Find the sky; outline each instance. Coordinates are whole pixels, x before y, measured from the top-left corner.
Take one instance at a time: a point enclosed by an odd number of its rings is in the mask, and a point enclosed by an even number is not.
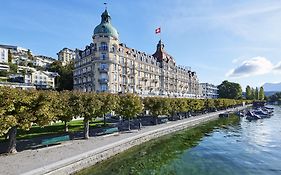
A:
[[[267,82],[272,83],[281,82],[281,0],[237,0],[233,1],[219,0],[140,0],[136,1],[128,0],[107,0],[107,7],[112,19],[113,26],[118,30],[120,42],[124,43],[129,47],[153,54],[160,36],[155,34],[155,29],[161,26],[161,38],[165,45],[165,50],[174,57],[178,65],[190,66],[192,70],[196,71],[200,82],[206,82],[218,85],[224,80],[240,83],[243,89],[248,85],[253,87],[260,86]],[[93,29],[100,23],[100,16],[104,9],[104,1],[91,0],[13,0],[1,2],[0,44],[15,45],[30,49],[34,54],[50,56],[57,58],[56,53],[64,47],[81,49],[92,42]]]

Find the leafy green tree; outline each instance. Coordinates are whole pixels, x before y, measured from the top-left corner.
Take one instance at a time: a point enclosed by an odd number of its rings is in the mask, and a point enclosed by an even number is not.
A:
[[[207,110],[211,110],[215,108],[215,101],[212,99],[205,99],[204,102],[204,108]]]
[[[48,69],[48,71],[56,72],[60,75],[57,77],[56,78],[57,90],[61,91],[64,90],[73,90],[73,76],[74,64],[72,61],[71,63],[66,65],[67,66],[62,66],[62,63],[60,61],[56,61],[52,63]]]
[[[15,153],[17,152],[16,147],[16,140],[17,130],[18,128],[26,130],[29,130],[34,122],[36,121],[36,118],[32,115],[32,111],[33,101],[37,98],[35,94],[34,96],[34,91],[24,91],[16,89],[13,89],[2,87],[0,89],[0,123],[1,121],[0,130],[0,135],[2,135],[8,133],[9,137],[8,148],[7,153]]]
[[[258,87],[256,87],[255,92],[255,98],[253,99],[258,100],[259,100],[259,92]]]
[[[224,103],[223,99],[215,99],[214,102],[215,108],[218,109],[223,109],[224,107]]]
[[[8,72],[13,73],[17,73],[18,69],[18,66],[16,64],[10,63],[9,64],[10,71]]]
[[[204,107],[204,101],[202,100],[196,99],[192,99],[190,103],[190,106],[192,111],[197,112],[201,111]]]
[[[169,102],[168,108],[169,106],[168,111],[169,109],[169,113],[173,118],[175,114],[175,113],[179,111],[179,106],[177,102],[178,102],[178,99],[176,98],[169,98],[167,99]]]
[[[101,93],[97,94],[97,97],[101,103],[101,105],[100,109],[95,113],[99,116],[104,118],[104,126],[106,123],[105,115],[111,112],[116,110],[118,108],[119,100],[119,96],[114,94],[106,93]]]
[[[251,99],[254,100],[255,98],[255,89],[253,88],[251,88]]]
[[[10,50],[8,50],[8,63],[11,63],[13,58],[12,54]]]
[[[74,116],[79,116],[85,119],[83,120],[84,124],[84,137],[85,139],[89,139],[89,122],[92,118],[96,117],[96,112],[101,109],[100,108],[102,104],[103,103],[99,101],[96,95],[97,94],[92,93],[74,92],[73,92],[70,97],[69,102],[72,109],[72,112]]]
[[[8,72],[4,70],[0,70],[0,77],[7,77],[8,76]]]
[[[277,102],[281,103],[281,92],[278,92],[268,97],[268,101],[273,102]]]
[[[70,100],[70,96],[71,92],[67,91],[62,91],[58,93],[56,93],[56,102],[54,103],[55,107],[55,111],[56,117],[57,119],[62,121],[64,124],[65,132],[68,132],[68,124],[66,124],[72,120],[74,116],[73,116],[71,107],[69,102]]]
[[[246,99],[252,99],[252,95],[251,88],[249,85],[247,85],[246,90]]]
[[[218,90],[219,98],[237,99],[241,99],[242,97],[242,89],[240,85],[241,84],[230,82],[229,82],[227,80],[223,81],[218,87]]]
[[[259,100],[264,100],[265,96],[264,94],[264,90],[262,86],[261,85],[259,92]]]
[[[145,110],[149,110],[150,114],[155,118],[155,124],[157,124],[158,119],[159,115],[168,115],[169,113],[169,103],[168,98],[154,97],[147,97],[143,99],[144,108]]]
[[[119,105],[118,106],[117,113],[122,116],[128,119],[129,123],[129,131],[130,129],[130,120],[137,117],[137,115],[141,113],[143,110],[144,105],[143,105],[142,101],[139,96],[138,96],[134,94],[123,94],[125,95],[120,95]]]

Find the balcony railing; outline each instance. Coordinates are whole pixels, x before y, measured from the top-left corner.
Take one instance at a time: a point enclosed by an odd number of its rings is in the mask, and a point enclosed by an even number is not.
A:
[[[106,78],[100,78],[99,81],[101,84],[106,84],[110,81]]]
[[[108,51],[108,47],[106,46],[101,46],[103,47],[99,47],[99,51]]]
[[[98,68],[99,72],[103,72],[104,73],[108,72],[108,68],[104,67],[100,67]]]

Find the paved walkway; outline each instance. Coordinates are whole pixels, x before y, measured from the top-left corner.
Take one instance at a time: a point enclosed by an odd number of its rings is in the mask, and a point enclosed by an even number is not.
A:
[[[96,137],[92,137],[88,140],[73,140],[65,142],[63,144],[55,146],[47,147],[35,150],[29,150],[23,151],[13,155],[5,156],[0,156],[0,175],[13,175],[22,174],[33,171],[40,168],[45,167],[56,164],[58,162],[66,161],[72,157],[76,157],[86,152],[92,151],[96,149],[100,149],[114,143],[119,142],[123,140],[150,132],[165,127],[176,125],[185,122],[192,123],[196,123],[198,121],[208,117],[217,115],[226,111],[220,111],[211,113],[185,119],[158,125],[145,127],[138,131],[129,132],[121,133],[117,135],[104,136]]]

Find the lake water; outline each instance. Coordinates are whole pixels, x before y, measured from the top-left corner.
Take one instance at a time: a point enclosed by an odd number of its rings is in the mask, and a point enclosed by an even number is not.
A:
[[[250,122],[243,118],[239,121],[226,126],[204,130],[202,134],[191,130],[184,131],[171,135],[140,145],[114,157],[106,161],[79,173],[80,174],[155,174],[163,175],[161,174],[184,175],[188,174],[195,175],[258,175],[281,175],[281,108],[276,105],[273,117]]]

